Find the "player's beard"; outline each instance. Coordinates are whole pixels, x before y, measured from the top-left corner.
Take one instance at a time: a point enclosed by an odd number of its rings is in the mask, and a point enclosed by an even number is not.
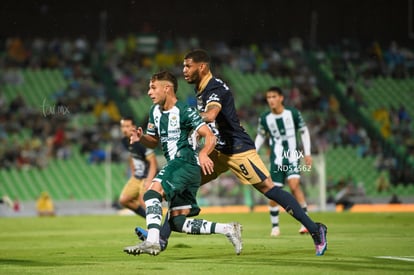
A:
[[[200,73],[198,69],[190,75],[187,81],[188,84],[199,84],[201,81]]]

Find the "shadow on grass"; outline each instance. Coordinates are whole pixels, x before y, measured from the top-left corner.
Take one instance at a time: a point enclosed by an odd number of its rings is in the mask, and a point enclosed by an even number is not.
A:
[[[79,266],[81,265],[84,266],[92,264],[89,262],[83,262],[85,263],[77,262],[70,262],[72,263],[64,262],[56,262],[38,261],[23,259],[12,259],[2,258],[4,259],[0,259],[0,266],[5,265],[20,266],[29,267],[27,266],[38,267],[48,267],[65,266],[69,266],[73,265],[74,266]],[[2,274],[1,271],[0,274]]]
[[[8,265],[27,266],[58,266],[62,265],[62,264],[54,262],[34,261],[32,260],[20,259],[7,259],[2,258],[4,259],[0,259],[0,265]]]

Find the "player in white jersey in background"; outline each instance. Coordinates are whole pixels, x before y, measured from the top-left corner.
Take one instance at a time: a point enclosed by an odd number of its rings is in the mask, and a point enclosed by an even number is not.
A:
[[[284,98],[282,90],[278,87],[270,87],[266,92],[266,100],[270,109],[261,115],[259,119],[257,134],[255,141],[256,150],[258,151],[266,140],[269,139],[270,153],[270,171],[272,180],[275,186],[282,188],[286,180],[292,193],[305,212],[307,214],[307,205],[304,193],[300,185],[300,172],[310,171],[312,163],[310,137],[309,132],[300,112],[296,109],[292,107],[285,107],[283,103]],[[280,236],[279,221],[279,206],[274,200],[269,200],[269,208],[272,227],[271,236]],[[298,132],[302,140],[303,151],[298,149]],[[306,227],[302,225],[298,232],[302,234],[308,233]],[[299,163],[303,157],[304,164]]]

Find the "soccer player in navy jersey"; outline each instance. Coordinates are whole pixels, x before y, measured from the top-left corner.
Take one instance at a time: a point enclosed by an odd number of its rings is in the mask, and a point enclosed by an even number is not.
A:
[[[139,143],[130,144],[130,137],[132,133],[131,131],[136,128],[133,117],[127,116],[120,120],[120,127],[123,134],[123,137],[121,141],[124,147],[128,150],[130,154],[128,159],[131,175],[128,181],[125,185],[120,195],[119,200],[120,204],[136,213],[136,214],[145,218],[145,205],[143,199],[143,195],[145,191],[145,186],[149,186],[149,184],[157,172],[158,166],[155,153],[153,149],[147,148]]]
[[[221,80],[213,76],[210,67],[210,58],[207,52],[201,49],[196,49],[186,54],[184,58],[183,69],[184,77],[188,84],[193,84],[195,87],[194,91],[197,98],[197,107],[204,121],[208,123],[216,135],[218,140],[214,151],[209,155],[215,164],[214,173],[202,176],[202,185],[216,178],[221,174],[229,170],[233,172],[243,184],[250,184],[269,199],[275,201],[280,205],[291,215],[305,226],[312,236],[315,246],[317,256],[323,255],[327,248],[327,239],[326,241],[327,227],[323,224],[313,222],[296,200],[291,194],[276,186],[273,183],[268,170],[256,151],[254,142],[241,125],[236,110],[233,95],[229,87]]]
[[[183,74],[186,82],[195,86],[194,91],[197,98],[197,108],[202,118],[209,126],[218,139],[215,148],[209,155],[214,163],[214,172],[210,174],[202,174],[202,179],[201,184],[205,184],[216,178],[221,174],[229,170],[233,172],[243,184],[250,184],[269,199],[275,201],[280,205],[291,215],[305,226],[308,230],[314,241],[317,256],[323,255],[327,248],[327,239],[326,241],[327,227],[321,223],[316,223],[306,214],[293,196],[288,192],[274,185],[270,177],[270,173],[256,151],[254,142],[241,125],[236,110],[233,96],[229,87],[221,80],[213,76],[210,67],[210,57],[206,51],[201,49],[196,49],[186,54],[184,58],[183,67]]]
[[[159,143],[168,162],[156,175],[144,195],[146,209],[147,237],[141,244],[123,248],[126,253],[136,255],[143,253],[157,255],[162,251],[161,242],[162,200],[164,199],[168,202],[170,217],[168,221],[171,229],[177,232],[200,235],[213,234],[220,234],[225,235],[234,247],[236,254],[240,254],[242,249],[241,230],[241,225],[235,222],[229,223],[220,223],[201,219],[189,218],[197,215],[200,211],[196,199],[196,195],[199,188],[202,174],[209,174],[214,172],[214,164],[208,155],[214,148],[217,139],[195,109],[178,100],[176,94],[178,84],[174,74],[164,71],[153,75],[150,81],[148,94],[153,102],[150,112],[146,133],[140,128],[133,131],[130,139],[131,145],[139,142],[150,148],[155,148]],[[191,132],[196,132],[205,139],[205,144],[197,154],[189,140]]]

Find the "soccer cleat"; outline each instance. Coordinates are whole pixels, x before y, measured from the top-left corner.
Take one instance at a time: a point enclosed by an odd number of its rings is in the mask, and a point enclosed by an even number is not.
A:
[[[160,239],[159,241],[160,243],[161,251],[163,251],[167,248],[168,242],[168,240],[166,240]]]
[[[148,231],[143,228],[140,227],[136,227],[135,230],[135,232],[138,237],[141,241],[145,241],[147,237],[148,233]]]
[[[279,227],[273,227],[271,231],[271,232],[270,236],[275,237],[279,236],[280,235],[280,231]]]
[[[305,234],[309,233],[308,229],[304,226],[302,225],[300,229],[299,230],[300,235],[301,234]]]
[[[140,254],[138,249],[138,245],[133,245],[135,246],[128,246],[123,249],[123,251],[127,253],[128,254],[133,255],[135,256]]]
[[[135,232],[138,237],[141,241],[146,241],[148,233],[149,232],[145,229],[140,227],[136,227],[135,230]],[[161,252],[162,251],[163,251],[167,248],[168,242],[168,240],[160,239]]]
[[[125,247],[123,251],[129,254],[133,255],[148,254],[155,256],[159,254],[161,252],[161,248],[159,243],[154,243],[147,241],[145,241],[137,245]]]
[[[327,243],[327,237],[326,239],[327,232],[327,228],[324,224],[320,223],[316,223],[318,227],[318,232],[312,235],[314,241],[316,252],[316,256],[320,256],[324,255],[324,254],[327,249],[328,244]]]
[[[242,227],[239,223],[235,222],[233,222],[229,224],[230,228],[230,231],[225,234],[225,235],[232,244],[234,246],[236,254],[239,256],[242,250],[242,240],[241,235]]]

